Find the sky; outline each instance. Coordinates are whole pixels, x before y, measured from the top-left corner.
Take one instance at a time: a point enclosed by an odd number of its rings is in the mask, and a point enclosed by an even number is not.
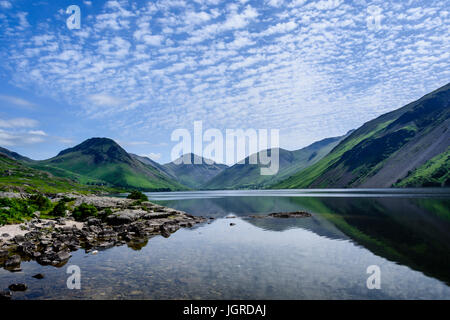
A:
[[[341,135],[384,113],[398,108],[450,82],[450,0],[405,1],[325,0],[237,0],[233,1],[215,0],[99,1],[46,1],[0,0],[0,145],[34,159],[46,159],[91,137],[110,137],[130,152],[147,156],[161,163],[169,162],[172,149],[176,143],[170,139],[173,130],[185,128],[192,132],[194,121],[202,121],[204,129],[213,128],[223,132],[227,129],[280,129],[280,147],[291,150],[298,149],[320,139]],[[80,8],[80,28],[73,28],[72,12],[65,12],[71,4]]]

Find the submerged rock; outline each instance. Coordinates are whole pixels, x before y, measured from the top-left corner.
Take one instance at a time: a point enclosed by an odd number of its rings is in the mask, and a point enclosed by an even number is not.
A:
[[[149,238],[159,234],[168,237],[182,227],[189,228],[198,223],[205,222],[204,218],[190,215],[184,212],[146,202],[140,206],[133,204],[134,208],[130,208],[131,203],[128,199],[79,196],[76,200],[81,203],[87,203],[99,207],[112,207],[109,213],[101,216],[91,217],[84,222],[76,222],[70,217],[55,220],[33,219],[26,224],[30,231],[22,235],[17,235],[12,239],[8,240],[0,249],[0,262],[8,271],[19,271],[22,258],[26,260],[32,259],[43,265],[63,266],[71,256],[71,252],[83,247],[87,252],[92,251],[92,255],[101,250],[126,244],[137,250],[145,246]],[[7,258],[10,253],[17,254]],[[36,280],[42,277],[35,275]]]
[[[18,283],[16,284],[11,284],[8,288],[12,291],[26,291],[28,287],[27,286],[27,285],[22,283]]]
[[[20,266],[21,260],[20,256],[18,255],[14,255],[8,259],[5,263],[5,267],[8,268],[14,268]]]

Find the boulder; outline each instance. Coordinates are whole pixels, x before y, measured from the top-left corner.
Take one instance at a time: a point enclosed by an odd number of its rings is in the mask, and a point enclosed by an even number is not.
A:
[[[19,255],[12,255],[5,263],[5,267],[8,268],[12,268],[20,266],[21,260],[21,259]]]
[[[8,255],[8,250],[0,250],[0,258],[6,258]]]
[[[147,211],[141,210],[127,209],[125,210],[119,211],[112,214],[108,216],[106,220],[108,224],[113,225],[117,225],[128,224],[142,217],[147,214]]]
[[[27,286],[26,284],[21,283],[17,283],[15,284],[11,284],[8,288],[12,291],[26,291],[28,287]]]
[[[16,235],[14,238],[14,242],[18,244],[20,244],[24,242],[25,241],[25,237],[22,235]]]
[[[0,291],[0,300],[11,300],[12,296],[10,291],[9,290],[7,291]]]

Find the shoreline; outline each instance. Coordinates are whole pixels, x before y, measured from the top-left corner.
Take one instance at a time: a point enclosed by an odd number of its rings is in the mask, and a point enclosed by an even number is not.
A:
[[[207,220],[206,218],[190,215],[185,212],[166,207],[147,201],[139,202],[129,199],[115,197],[69,195],[59,195],[74,198],[75,206],[83,204],[95,206],[99,212],[97,217],[87,217],[84,222],[75,221],[70,212],[64,218],[48,219],[40,219],[36,217],[26,222],[18,224],[5,225],[0,227],[0,267],[13,272],[21,271],[20,265],[22,261],[34,260],[41,265],[51,265],[59,267],[65,265],[71,256],[71,252],[84,249],[86,253],[95,250],[102,250],[116,246],[128,245],[138,247],[152,237],[159,235],[167,237],[181,228],[190,228]],[[59,198],[53,198],[52,202],[59,201]]]

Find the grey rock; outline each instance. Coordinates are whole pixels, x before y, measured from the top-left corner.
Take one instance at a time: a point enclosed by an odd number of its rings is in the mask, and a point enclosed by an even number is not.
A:
[[[12,291],[26,291],[28,287],[27,286],[26,284],[21,283],[17,283],[15,284],[11,284],[8,288]]]
[[[11,300],[12,296],[10,291],[8,290],[6,291],[0,291],[0,300]]]
[[[12,268],[20,266],[21,260],[21,259],[19,255],[12,255],[5,263],[5,267],[8,268]]]
[[[24,242],[25,241],[25,237],[22,235],[16,235],[14,238],[15,243],[20,244]]]

